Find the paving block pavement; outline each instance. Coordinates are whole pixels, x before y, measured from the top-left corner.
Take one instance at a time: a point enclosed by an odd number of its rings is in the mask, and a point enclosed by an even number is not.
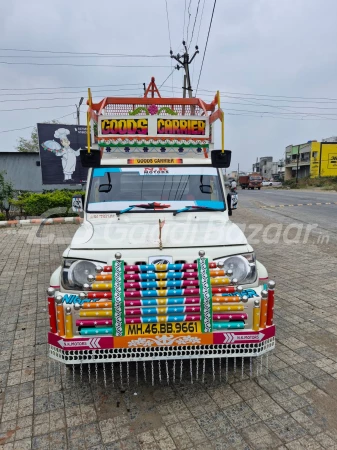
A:
[[[189,365],[184,362],[182,382],[167,384],[162,366],[162,383],[157,382],[159,367],[155,367],[157,381],[152,387],[149,371],[146,383],[140,375],[143,368],[139,365],[138,385],[134,366],[130,367],[130,380],[122,390],[112,383],[110,368],[96,367],[91,368],[90,383],[87,371],[82,374],[49,362],[47,355],[47,335],[48,325],[46,291],[51,273],[59,265],[62,255],[78,225],[74,224],[50,225],[37,232],[38,227],[10,228],[0,230],[1,253],[0,270],[0,449],[115,449],[159,450],[182,449],[285,449],[337,449],[337,295],[336,246],[332,243],[319,243],[315,237],[294,243],[291,229],[287,234],[287,239],[263,239],[263,232],[273,219],[250,209],[234,211],[233,220],[242,224],[263,224],[263,229],[253,238],[261,241],[254,245],[258,258],[269,270],[270,278],[277,281],[275,311],[277,330],[277,346],[269,360],[269,374],[266,373],[266,359],[255,361],[253,366],[254,378],[250,378],[249,361],[237,361],[236,372],[230,362],[228,381],[219,377],[219,362],[215,361],[215,380],[211,361],[207,363],[204,383],[195,379],[195,365],[192,385]]]

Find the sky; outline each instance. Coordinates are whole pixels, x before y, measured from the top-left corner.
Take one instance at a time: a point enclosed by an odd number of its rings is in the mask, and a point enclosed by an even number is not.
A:
[[[200,52],[190,66],[194,93],[197,86],[214,0],[167,0],[168,22],[165,0],[101,0],[97,3],[86,0],[10,0],[0,0],[0,119],[1,151],[14,151],[19,137],[28,138],[35,124],[66,116],[59,122],[68,124],[75,123],[75,105],[87,91],[87,86],[92,88],[94,102],[108,95],[141,96],[143,83],[148,83],[153,75],[159,87],[171,73],[170,47],[174,53],[182,52],[182,38],[191,44],[190,53],[198,43]],[[336,0],[217,0],[197,96],[210,103],[217,89],[221,91],[221,105],[225,112],[225,148],[232,150],[232,169],[250,170],[257,157],[272,156],[276,159],[283,157],[286,146],[337,135],[337,29],[336,25],[337,5]],[[182,70],[174,71],[160,89],[162,96],[181,96]],[[163,57],[106,57],[94,55],[84,57],[79,53],[93,53],[139,55],[163,55]],[[220,144],[220,124],[216,130],[216,147]],[[85,105],[82,105],[81,122],[85,124]],[[30,52],[17,50],[35,50]]]

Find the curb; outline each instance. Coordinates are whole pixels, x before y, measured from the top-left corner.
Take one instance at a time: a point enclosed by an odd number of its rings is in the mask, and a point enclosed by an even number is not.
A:
[[[78,217],[60,217],[58,218],[35,219],[16,220],[2,221],[0,221],[0,228],[30,225],[48,225],[63,224],[74,223],[78,224],[82,222],[83,220],[82,218]]]

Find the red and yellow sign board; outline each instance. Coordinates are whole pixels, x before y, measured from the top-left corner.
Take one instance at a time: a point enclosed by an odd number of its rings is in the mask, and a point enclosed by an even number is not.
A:
[[[129,159],[127,160],[127,164],[134,165],[155,164],[171,165],[174,164],[183,164],[183,159],[179,158],[136,158],[134,159]]]
[[[182,135],[205,136],[206,126],[206,119],[169,119],[163,118],[161,119],[157,119],[157,135]]]
[[[101,132],[103,136],[110,135],[148,135],[148,119],[144,118],[134,119],[126,118],[111,118],[107,119],[101,119]]]
[[[190,116],[188,118],[185,116],[162,117],[156,116],[136,117],[125,116],[105,117],[103,116],[99,118],[98,129],[98,137],[112,137],[128,138],[137,136],[142,137],[148,136],[155,139],[164,137],[199,138],[209,138],[209,121],[208,117]]]

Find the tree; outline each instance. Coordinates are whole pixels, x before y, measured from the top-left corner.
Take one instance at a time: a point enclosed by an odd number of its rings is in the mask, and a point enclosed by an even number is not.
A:
[[[31,136],[29,139],[27,139],[20,137],[17,144],[16,149],[19,152],[39,152],[39,147],[38,136],[37,127],[34,127],[32,131]]]
[[[38,153],[39,151],[39,145],[37,127],[34,127],[31,133],[31,137],[28,139],[23,138],[19,138],[17,146],[16,145],[16,150],[19,152],[34,152]],[[56,124],[60,122],[55,120],[48,122],[43,122],[46,123]]]
[[[6,219],[8,220],[9,203],[11,199],[12,199],[15,193],[15,191],[11,182],[5,180],[5,176],[6,172],[2,171],[1,173],[0,171],[0,206],[2,210],[5,209],[6,211]]]

